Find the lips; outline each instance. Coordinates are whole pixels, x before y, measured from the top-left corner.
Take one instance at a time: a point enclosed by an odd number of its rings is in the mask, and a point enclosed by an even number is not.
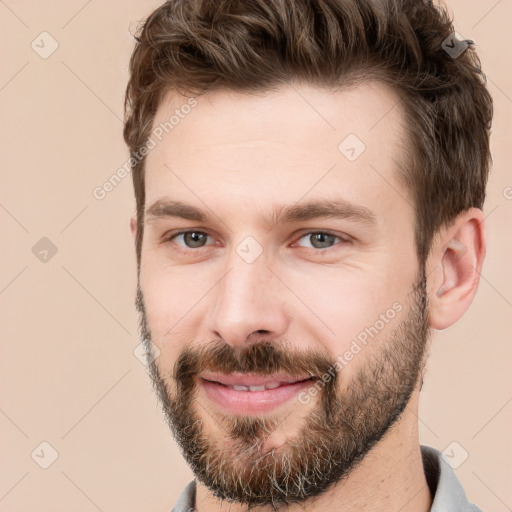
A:
[[[290,402],[295,397],[310,386],[313,379],[310,375],[304,376],[293,376],[282,374],[276,374],[268,376],[239,374],[204,373],[199,376],[200,389],[205,398],[225,413],[240,415],[248,415],[271,412],[278,407]]]
[[[257,375],[235,374],[205,373],[200,378],[210,382],[220,384],[238,391],[251,391],[253,392],[276,389],[282,386],[310,380],[313,378],[310,375],[297,377],[293,377],[288,375],[279,375],[265,376]]]

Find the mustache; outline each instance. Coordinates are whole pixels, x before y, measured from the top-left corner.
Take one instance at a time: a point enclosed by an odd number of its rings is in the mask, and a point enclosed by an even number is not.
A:
[[[264,341],[241,347],[236,347],[221,341],[215,341],[199,347],[187,347],[180,355],[175,363],[170,376],[179,384],[186,384],[191,382],[195,377],[206,371],[224,373],[233,373],[252,374],[270,376],[277,373],[295,376],[302,376],[308,373],[311,377],[321,379],[329,370],[334,372],[335,362],[325,355],[310,349],[298,352],[285,345],[270,341]]]

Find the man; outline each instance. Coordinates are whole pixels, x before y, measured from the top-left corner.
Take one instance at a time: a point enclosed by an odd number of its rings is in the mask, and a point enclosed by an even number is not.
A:
[[[489,167],[489,134],[493,107],[471,42],[457,40],[446,12],[426,0],[171,0],[156,10],[145,22],[131,60],[124,135],[131,151],[137,212],[131,221],[138,263],[137,307],[151,375],[170,427],[196,477],[183,492],[173,510],[206,512],[285,509],[291,511],[474,511],[453,472],[436,449],[419,445],[417,411],[431,329],[446,329],[464,314],[476,293],[486,245],[482,210]]]

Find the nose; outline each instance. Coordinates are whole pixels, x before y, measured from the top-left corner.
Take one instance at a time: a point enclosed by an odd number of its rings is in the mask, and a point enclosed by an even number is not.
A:
[[[234,346],[241,346],[245,344],[254,343],[259,338],[272,339],[284,336],[288,327],[289,321],[284,302],[282,285],[273,273],[267,266],[266,260],[260,256],[255,262],[247,263],[236,254],[230,259],[227,272],[215,288],[211,298],[207,324],[209,334]]]

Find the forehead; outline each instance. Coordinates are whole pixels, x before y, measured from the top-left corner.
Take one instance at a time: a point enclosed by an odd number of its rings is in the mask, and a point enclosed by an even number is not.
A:
[[[307,195],[332,199],[340,195],[345,199],[380,208],[395,207],[398,200],[405,209],[410,202],[398,176],[399,166],[404,164],[407,133],[403,111],[399,99],[392,89],[379,82],[368,82],[334,92],[308,85],[290,84],[274,90],[252,94],[235,92],[222,89],[211,91],[192,100],[170,91],[161,102],[154,120],[152,140],[156,143],[146,158],[146,205],[165,195],[181,200],[186,198],[198,205],[198,199],[207,198],[215,202],[212,194],[225,202],[232,200],[246,206],[253,205],[261,211],[265,202],[282,203],[296,202]]]

